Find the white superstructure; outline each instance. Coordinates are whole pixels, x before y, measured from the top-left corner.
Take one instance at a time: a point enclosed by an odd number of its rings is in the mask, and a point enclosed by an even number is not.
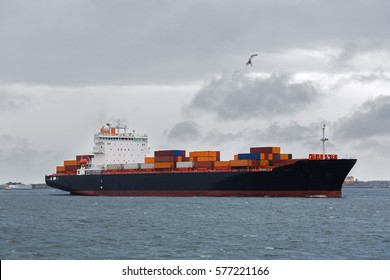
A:
[[[120,164],[140,163],[144,161],[144,159],[148,152],[148,137],[146,134],[142,135],[136,135],[134,130],[128,134],[127,127],[119,125],[113,126],[108,123],[106,125],[101,127],[100,131],[94,135],[94,143],[93,152],[94,156],[90,163],[92,169],[97,168],[107,168],[107,165]]]

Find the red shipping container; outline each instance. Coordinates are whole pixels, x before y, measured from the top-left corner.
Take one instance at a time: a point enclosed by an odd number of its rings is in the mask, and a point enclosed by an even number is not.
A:
[[[155,163],[162,162],[176,162],[178,161],[178,157],[176,156],[156,156],[154,157],[154,161]]]
[[[250,153],[265,153],[272,154],[270,153],[279,154],[280,152],[280,147],[251,147],[250,149]]]
[[[159,151],[155,151],[154,153],[155,157],[158,156],[185,156],[185,150],[161,150]]]
[[[67,172],[76,172],[79,167],[77,166],[64,166],[64,170]]]

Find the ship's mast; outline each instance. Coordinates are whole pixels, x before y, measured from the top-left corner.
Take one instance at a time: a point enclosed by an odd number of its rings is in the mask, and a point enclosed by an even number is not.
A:
[[[322,141],[323,145],[323,155],[325,155],[325,142],[329,140],[328,138],[325,138],[325,124],[323,124],[322,133],[322,138],[319,140]]]

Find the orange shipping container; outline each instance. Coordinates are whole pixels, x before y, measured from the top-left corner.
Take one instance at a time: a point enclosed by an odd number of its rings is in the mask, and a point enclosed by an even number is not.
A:
[[[145,157],[144,159],[144,163],[147,164],[154,163],[154,157]]]
[[[200,162],[203,161],[217,161],[217,157],[215,156],[206,156],[202,157],[195,157],[193,158],[197,160],[193,160],[196,161]]]
[[[269,167],[269,161],[267,160],[260,160],[260,167],[265,168]]]
[[[194,152],[190,152],[190,157],[215,157],[220,156],[220,151],[192,151]]]
[[[238,160],[238,155],[234,155],[234,160]]]
[[[260,153],[260,160],[265,160],[265,154],[264,153]]]
[[[233,167],[249,167],[253,166],[252,160],[231,160],[230,162],[230,166]]]
[[[230,165],[230,161],[216,161],[215,163],[214,161],[214,166],[217,167],[229,167]]]
[[[189,153],[190,157],[200,157],[205,156],[205,153],[202,151],[193,151],[195,152],[191,152]]]
[[[61,173],[65,171],[65,167],[63,166],[56,166],[56,173]]]
[[[289,154],[280,154],[280,159],[283,160],[288,160],[289,158]]]
[[[76,166],[80,165],[80,162],[77,160],[65,160],[64,162],[64,166]]]
[[[173,162],[157,162],[159,163],[154,163],[154,168],[157,169],[171,169],[175,167],[175,163]]]

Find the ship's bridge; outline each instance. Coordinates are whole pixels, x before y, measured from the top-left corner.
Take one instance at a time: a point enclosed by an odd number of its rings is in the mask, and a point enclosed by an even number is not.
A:
[[[120,164],[142,162],[147,155],[148,151],[148,137],[146,134],[140,135],[136,135],[134,130],[127,132],[127,127],[119,125],[115,126],[111,126],[110,124],[101,127],[99,132],[95,134],[94,141],[93,154],[95,155],[92,164],[97,165]]]

